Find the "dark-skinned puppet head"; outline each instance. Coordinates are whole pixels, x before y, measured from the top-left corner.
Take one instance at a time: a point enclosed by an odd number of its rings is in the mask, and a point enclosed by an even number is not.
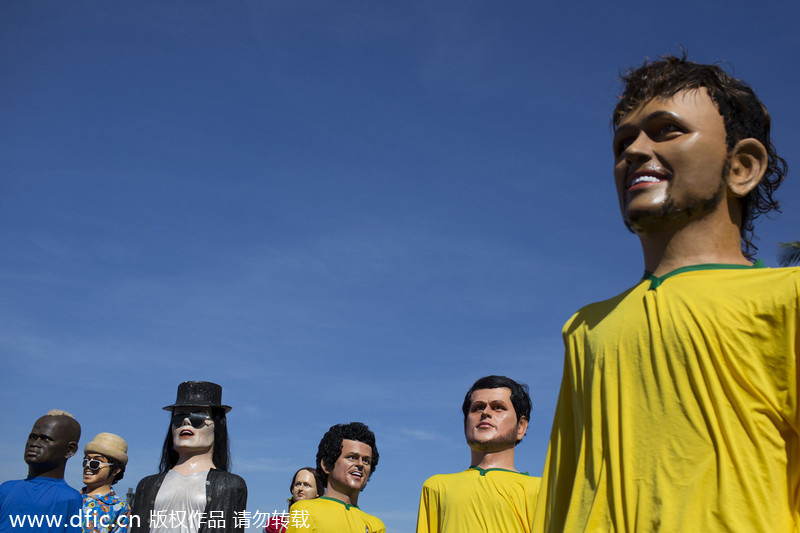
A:
[[[69,412],[58,410],[51,410],[35,422],[28,437],[25,448],[24,459],[28,466],[28,477],[47,477],[59,479],[63,479],[66,462],[71,457],[77,453],[81,432],[80,425]]]

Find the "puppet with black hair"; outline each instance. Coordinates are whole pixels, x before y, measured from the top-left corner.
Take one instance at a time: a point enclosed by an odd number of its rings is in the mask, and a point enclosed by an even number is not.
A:
[[[132,521],[132,533],[205,533],[210,530],[225,533],[244,531],[243,522],[235,519],[246,509],[247,488],[243,478],[228,472],[230,466],[226,416],[232,407],[221,404],[222,387],[214,383],[197,381],[180,383],[176,403],[163,408],[172,412],[170,427],[165,438],[158,474],[146,477],[138,483],[132,512],[139,518]]]
[[[288,524],[287,533],[302,533],[310,531],[317,533],[386,533],[386,527],[380,519],[361,510],[358,506],[359,495],[364,489],[370,477],[377,467],[379,456],[374,433],[365,424],[358,422],[333,425],[320,441],[317,454],[317,471],[326,487],[324,496],[313,499],[300,500],[293,504],[291,510],[294,515],[304,517],[305,522],[292,521]]]
[[[437,533],[449,531],[472,531],[478,523],[483,531],[510,533],[529,533],[532,525],[541,479],[520,471],[515,467],[515,450],[527,431],[532,406],[528,386],[505,376],[491,375],[477,380],[467,392],[462,405],[465,438],[470,450],[470,467],[462,472],[435,475],[426,480],[422,488],[416,533]]]
[[[650,531],[755,532],[799,531],[800,522],[800,268],[770,269],[754,258],[753,220],[778,208],[774,194],[786,175],[786,166],[771,142],[769,113],[752,88],[717,66],[688,61],[684,55],[649,61],[623,75],[624,88],[613,114],[613,176],[623,222],[640,239],[645,275],[613,297],[581,307],[563,327],[564,371],[532,531]],[[614,270],[629,268],[614,260]]]

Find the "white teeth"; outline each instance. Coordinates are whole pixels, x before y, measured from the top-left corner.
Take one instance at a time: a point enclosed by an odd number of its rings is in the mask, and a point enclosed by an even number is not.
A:
[[[631,182],[631,186],[644,182],[655,183],[662,181],[660,179],[654,176],[646,175],[642,176],[639,176],[636,178]]]

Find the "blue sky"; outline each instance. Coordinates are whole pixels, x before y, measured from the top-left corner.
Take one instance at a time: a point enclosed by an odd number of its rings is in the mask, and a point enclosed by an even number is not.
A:
[[[249,511],[283,509],[291,473],[313,463],[319,438],[333,423],[362,420],[376,432],[382,460],[358,504],[397,532],[413,532],[420,487],[430,475],[468,467],[459,405],[474,379],[495,372],[530,384],[534,405],[529,433],[517,452],[517,468],[541,474],[562,368],[561,326],[580,305],[617,294],[638,279],[643,268],[637,239],[622,226],[612,182],[609,118],[619,87],[617,72],[683,45],[696,62],[725,61],[730,72],[752,84],[773,115],[775,145],[790,164],[789,178],[779,192],[785,213],[757,223],[759,256],[775,267],[776,242],[800,238],[798,167],[800,108],[797,104],[800,3],[792,2],[523,2],[89,1],[5,0],[0,6],[0,398],[8,408],[0,450],[0,481],[24,477],[23,445],[34,419],[53,407],[72,411],[84,427],[81,448],[96,432],[111,431],[128,439],[130,461],[121,492],[155,471],[169,416],[160,408],[173,402],[178,382],[199,379],[220,382],[228,405],[234,470],[249,483]],[[80,488],[79,460],[71,460],[66,481]]]

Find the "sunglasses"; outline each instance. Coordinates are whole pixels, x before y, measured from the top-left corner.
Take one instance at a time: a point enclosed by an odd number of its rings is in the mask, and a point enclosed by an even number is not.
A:
[[[189,413],[177,412],[173,414],[171,421],[173,427],[181,427],[186,419],[188,419],[190,424],[196,429],[200,429],[205,425],[205,421],[211,419],[210,415],[204,412],[195,412]]]
[[[111,466],[111,463],[106,463],[99,461],[101,460],[84,458],[82,462],[82,467],[87,468],[92,471],[98,471],[102,467],[107,466]]]

